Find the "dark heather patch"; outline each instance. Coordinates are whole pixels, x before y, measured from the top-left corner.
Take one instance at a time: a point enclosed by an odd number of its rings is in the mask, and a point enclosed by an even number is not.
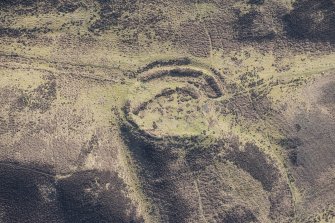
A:
[[[284,185],[280,185],[282,186],[274,193],[273,193],[269,196],[270,206],[270,210],[269,217],[276,222],[293,222],[293,221],[295,214],[294,206],[294,202],[292,198],[292,193],[288,184]]]
[[[320,100],[319,98],[320,103],[327,105],[335,105],[335,81],[332,81],[328,83],[322,88],[322,94]]]
[[[3,7],[7,7],[24,6],[32,6],[36,4],[36,1],[34,0],[1,0],[0,2],[0,6]]]
[[[167,66],[173,65],[177,66],[184,65],[189,65],[191,62],[192,61],[188,58],[180,58],[180,59],[162,60],[158,60],[150,63],[143,67],[139,69],[138,69],[137,73],[139,73],[147,71],[156,67]]]
[[[297,205],[296,212],[299,215],[304,216],[315,213],[327,204],[334,204],[335,200],[334,193],[333,175],[335,162],[335,152],[334,148],[335,136],[335,119],[327,114],[317,111],[299,111],[292,123],[298,123],[301,127],[300,131],[296,132],[295,128],[287,128],[287,136],[294,135],[300,139],[303,143],[296,149],[285,150],[291,162],[288,169],[292,179],[299,190],[303,190],[305,195],[303,200]]]
[[[298,166],[299,165],[298,150],[299,147],[303,146],[303,142],[300,138],[296,137],[291,137],[293,138],[286,138],[279,140],[279,145],[284,148],[287,152],[288,157],[290,161],[294,166]],[[299,132],[301,128],[299,124]]]
[[[136,210],[132,205],[130,199],[125,196],[125,191],[126,186],[116,173],[93,171],[88,171],[75,173],[70,177],[56,181],[55,176],[51,168],[34,164],[21,166],[16,163],[0,163],[0,204],[1,222],[8,223],[17,222],[34,223],[38,222],[69,223],[84,223],[121,222],[132,223],[143,222],[143,219],[136,217]]]
[[[32,7],[36,6],[40,3],[43,3],[52,6],[57,6],[58,3],[59,5],[59,0],[1,0],[0,2],[0,6],[6,8],[11,8],[15,9],[15,7]]]
[[[135,210],[131,203],[130,199],[125,195],[125,191],[126,186],[120,177],[118,177],[117,173],[109,172],[87,171],[74,173],[71,177],[59,181],[57,186],[59,193],[59,200],[64,214],[65,222],[71,223],[76,222],[86,223],[121,222],[119,223],[128,222],[142,222],[142,220],[135,217]]]
[[[33,164],[31,165],[20,166],[14,163],[0,163],[0,208],[2,216],[1,221],[5,223],[18,222],[32,223],[39,222],[63,222],[61,211],[58,205],[54,177],[46,171],[47,167],[38,166]]]
[[[16,106],[15,106],[17,110],[22,111],[22,109],[23,109],[29,105],[29,96],[25,94],[22,95],[18,98],[16,102]]]
[[[190,20],[182,23],[178,33],[177,34],[175,40],[177,45],[181,47],[186,49],[188,52],[194,56],[199,57],[208,57],[210,54],[210,44],[207,33],[203,26],[196,21],[194,20]]]
[[[49,77],[47,82],[43,84],[38,86],[38,87],[31,91],[25,92],[19,92],[21,93],[11,104],[11,111],[21,111],[25,108],[29,108],[31,110],[39,110],[42,112],[44,112],[51,108],[53,101],[57,99],[57,85],[56,81],[53,77]]]
[[[61,5],[56,9],[60,12],[65,13],[71,13],[78,9],[81,6],[78,4],[70,3],[66,3]]]
[[[245,151],[239,151],[235,150],[230,152],[226,155],[226,159],[232,162],[240,168],[247,172],[255,179],[261,182],[264,189],[271,192],[273,186],[278,179],[279,172],[274,165],[270,163],[266,156],[256,145],[249,143],[245,145]]]
[[[188,152],[186,156],[186,160],[190,169],[195,172],[202,171],[203,171],[207,168],[206,167],[213,164],[213,161],[218,153],[218,148],[214,148],[216,147],[214,145],[213,147],[204,149],[195,149]]]
[[[188,202],[178,190],[175,180],[171,179],[171,176],[179,175],[175,171],[170,169],[169,164],[174,163],[178,158],[178,154],[171,152],[172,149],[167,145],[158,145],[153,142],[151,142],[148,136],[141,135],[141,131],[133,130],[127,126],[123,126],[121,129],[124,140],[140,167],[139,173],[144,193],[151,199],[152,199],[159,213],[160,217],[163,222],[187,222],[187,218],[190,216],[191,208]]]
[[[265,0],[249,0],[249,2],[247,3],[252,4],[260,5],[264,4]]]
[[[154,201],[156,206],[158,205],[160,215],[163,222],[187,222],[187,218],[190,216],[190,208],[187,201],[182,194],[178,193],[175,184],[171,179],[162,178],[157,180],[147,180],[148,183],[144,185],[144,188],[148,194]]]
[[[238,38],[241,40],[251,40],[255,41],[270,40],[274,38],[276,34],[275,34],[273,25],[270,22],[271,20],[261,13],[255,10],[252,11],[247,13],[239,17],[235,26],[236,31],[237,30],[238,34]]]
[[[121,17],[124,13],[128,13],[132,14],[137,12],[138,8],[137,0],[118,0],[114,1],[110,0],[97,0],[100,5],[101,9],[99,13],[100,17],[96,22],[89,27],[89,31],[96,33],[111,29],[111,28],[116,26],[120,24]]]
[[[246,223],[259,222],[256,217],[251,210],[248,209],[242,206],[236,206],[232,208],[224,213],[219,215],[218,218],[218,222],[229,223]]]
[[[0,37],[11,37],[16,38],[14,37],[19,37],[23,36],[32,37],[38,34],[50,32],[51,30],[48,28],[33,28],[29,29],[25,28],[10,28],[4,27],[6,28],[0,27]]]
[[[294,126],[297,132],[299,132],[301,129],[301,125],[297,124],[294,125]]]
[[[41,85],[28,94],[28,105],[29,109],[34,110],[39,110],[43,112],[47,111],[51,106],[53,101],[56,100],[57,96],[57,87],[56,80],[51,78],[51,79],[44,84]]]
[[[298,166],[299,165],[298,152],[299,151],[293,150],[292,150],[288,152],[288,156],[290,161],[294,166]]]
[[[319,177],[324,173],[324,171],[331,167],[335,164],[334,160],[335,156],[334,144],[335,138],[335,120],[330,116],[314,112],[305,112],[307,113],[302,113],[296,116],[295,123],[299,123],[302,127],[300,131],[294,133],[302,142],[298,149],[295,149],[291,159],[296,159],[300,168],[294,169],[293,173],[298,183],[307,183],[313,185],[317,182]]]
[[[334,12],[335,8],[335,4],[333,0],[299,0],[294,4],[294,8],[289,15],[285,16],[284,19],[286,26],[285,28],[289,36],[295,38],[328,41],[335,41],[335,31],[334,27],[335,21],[335,16]]]
[[[302,145],[303,145],[303,143],[301,139],[296,137],[292,137],[294,138],[287,138],[279,140],[279,145],[286,149],[295,149]]]
[[[248,119],[257,120],[262,119],[273,112],[273,110],[271,107],[271,103],[267,97],[259,96],[261,97],[252,98],[251,95],[241,95],[237,95],[232,98],[223,101],[221,104],[220,112],[225,115],[229,114],[233,114],[235,115],[237,119]],[[252,100],[249,99],[251,98]]]

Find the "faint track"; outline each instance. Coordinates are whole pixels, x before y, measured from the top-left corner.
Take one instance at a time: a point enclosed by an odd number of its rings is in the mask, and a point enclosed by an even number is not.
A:
[[[212,38],[209,31],[206,26],[203,20],[201,19],[199,19],[199,21],[202,26],[203,27],[206,34],[208,38],[210,51],[210,58],[214,57],[213,56],[213,47]],[[195,6],[196,7],[198,12],[199,12],[199,10],[198,6],[199,2],[197,0]]]
[[[27,57],[19,55],[14,55],[6,54],[2,52],[0,52],[0,57],[11,58],[17,58],[25,60],[35,61],[41,63],[39,62],[44,62],[50,64],[51,64],[62,67],[63,66],[70,66],[76,68],[86,68],[101,69],[105,69],[105,70],[122,72],[126,73],[131,71],[127,70],[117,67],[104,66],[100,65],[88,64],[80,64],[65,62],[59,62],[40,58],[32,57]],[[80,74],[71,74],[82,78],[89,79],[96,81],[105,82],[116,82],[115,80],[107,79],[109,78],[95,77],[91,77],[86,75]],[[9,67],[15,69],[25,69],[29,70],[29,68],[28,68]],[[51,72],[51,71],[44,69],[36,69],[38,70],[42,70],[46,72]],[[6,66],[0,65],[0,66],[4,67],[8,67]],[[67,73],[62,73],[65,74],[69,74]]]
[[[35,169],[27,167],[25,167],[21,165],[12,164],[3,162],[0,162],[0,166],[10,167],[13,168],[25,170],[36,173],[46,176],[55,178],[56,175]]]
[[[208,222],[205,216],[205,215],[202,202],[201,196],[198,185],[198,179],[195,179],[194,181],[195,185],[195,189],[197,193],[198,197],[199,208],[200,214],[203,218],[205,223],[206,222],[207,223]]]

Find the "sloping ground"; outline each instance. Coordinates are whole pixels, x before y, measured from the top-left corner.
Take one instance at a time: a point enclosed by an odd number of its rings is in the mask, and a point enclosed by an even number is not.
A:
[[[275,165],[254,145],[249,144],[245,146],[246,151],[239,154],[236,143],[225,140],[228,145],[232,144],[229,149],[213,143],[209,149],[197,138],[164,138],[157,141],[148,136],[142,135],[140,131],[125,126],[123,133],[128,146],[133,154],[139,169],[138,173],[142,182],[142,190],[152,201],[159,220],[163,222],[200,222],[207,221],[228,222],[232,221],[237,222],[291,222],[293,215],[291,193],[285,179]],[[233,150],[224,156],[224,150]],[[258,159],[253,158],[255,155]]]
[[[0,218],[2,222],[30,222],[51,221],[58,222],[62,220],[62,214],[57,204],[54,200],[56,196],[54,182],[53,178],[47,173],[40,173],[37,169],[21,168],[11,164],[5,164],[1,163],[0,166],[1,169],[0,174],[1,181],[0,186],[1,195],[0,206],[1,213]]]
[[[55,175],[51,173],[44,172],[48,168],[35,166],[21,166],[11,163],[1,163],[0,179],[1,199],[0,203],[1,217],[1,222],[25,222],[29,223],[38,222],[130,222],[132,221],[141,222],[141,220],[136,218],[135,214],[128,211],[134,211],[131,206],[131,201],[125,196],[124,191],[125,186],[121,179],[114,173],[90,171],[78,172],[70,177],[56,180]]]
[[[335,127],[334,110],[334,73],[332,71],[323,77],[319,77],[315,82],[308,84],[302,92],[302,101],[295,105],[289,104],[287,109],[283,111],[286,117],[292,117],[292,119],[287,119],[287,125],[283,126],[285,130],[287,137],[279,142],[285,149],[288,155],[289,159],[290,170],[295,180],[296,185],[304,191],[304,199],[298,203],[297,210],[300,217],[312,213],[316,213],[327,209],[332,206],[335,201],[333,196],[334,186],[334,169],[335,165],[334,160],[335,156],[334,145]],[[299,108],[289,109],[290,106]]]
[[[93,111],[80,104],[87,99],[82,97],[79,89],[86,90],[101,82],[112,83],[110,74],[101,80],[102,74],[97,71],[97,76],[85,76],[86,72],[78,67],[73,70],[70,65],[58,64],[58,70],[51,72],[51,67],[42,67],[41,63],[29,59],[21,58],[21,63],[14,57],[2,57],[1,82],[1,116],[0,135],[1,139],[0,202],[0,210],[1,222],[143,222],[130,198],[126,183],[115,171],[118,149],[113,148],[112,142],[118,141],[109,132],[110,125],[99,124],[98,128],[87,128],[93,123],[104,122],[104,115],[106,110],[110,113],[111,106]],[[89,99],[92,103],[103,103],[107,91],[98,92]],[[105,166],[104,171],[97,166],[96,160]],[[73,90],[82,84],[86,85]],[[69,75],[64,78],[64,72]]]
[[[195,68],[181,69],[161,66],[161,69],[153,68],[144,72],[137,77],[144,85],[148,85],[152,81],[156,80],[155,84],[149,86],[156,86],[158,93],[151,92],[145,87],[133,92],[134,96],[128,101],[123,109],[125,117],[121,124],[123,138],[129,149],[136,165],[144,194],[150,199],[159,221],[166,222],[216,222],[291,222],[294,218],[294,205],[289,183],[277,160],[272,158],[261,148],[250,142],[243,143],[239,141],[238,136],[231,133],[229,137],[222,137],[221,132],[215,133],[216,129],[210,121],[204,121],[209,118],[208,110],[218,111],[214,116],[217,120],[214,126],[220,126],[225,124],[219,121],[221,103],[214,103],[220,101],[228,93],[226,84],[216,77],[219,73],[212,74],[214,83],[211,82],[215,89],[222,91],[219,96],[214,98],[207,95],[207,91],[201,88],[201,81],[205,74]],[[176,90],[170,89],[159,90],[159,83],[163,83],[167,77],[173,77],[178,83]],[[191,83],[200,88],[194,91],[194,96],[179,86],[186,83]],[[192,111],[204,113],[204,117],[192,117]],[[196,128],[193,123],[203,121],[201,125]],[[160,112],[159,119],[155,120],[156,111]],[[174,83],[170,78],[169,85],[173,87]],[[195,108],[200,104],[208,104],[206,106]],[[236,106],[241,106],[240,101],[236,101]],[[171,96],[177,94],[177,101]],[[176,122],[176,127],[168,128]],[[177,111],[178,115],[169,113]],[[168,100],[161,100],[164,96]],[[186,109],[186,113],[181,112]]]
[[[334,222],[334,130],[334,67],[334,0],[298,0],[293,3],[285,0],[165,1],[54,0],[38,1],[7,0],[0,3],[0,222],[226,222]]]
[[[301,0],[296,3],[294,9],[288,17],[288,25],[289,31],[291,35],[299,38],[303,38],[318,39],[323,40],[334,41],[335,37],[334,27],[335,19],[335,1],[331,0],[314,1],[312,0]]]

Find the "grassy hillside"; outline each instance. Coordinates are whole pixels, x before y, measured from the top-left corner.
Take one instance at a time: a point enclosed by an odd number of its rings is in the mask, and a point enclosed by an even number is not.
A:
[[[3,0],[0,6],[0,192],[0,222],[227,222],[331,222],[335,220],[334,172],[335,110],[335,62],[334,40],[335,2],[331,0],[279,0],[171,1],[105,0],[39,0],[35,1]]]

